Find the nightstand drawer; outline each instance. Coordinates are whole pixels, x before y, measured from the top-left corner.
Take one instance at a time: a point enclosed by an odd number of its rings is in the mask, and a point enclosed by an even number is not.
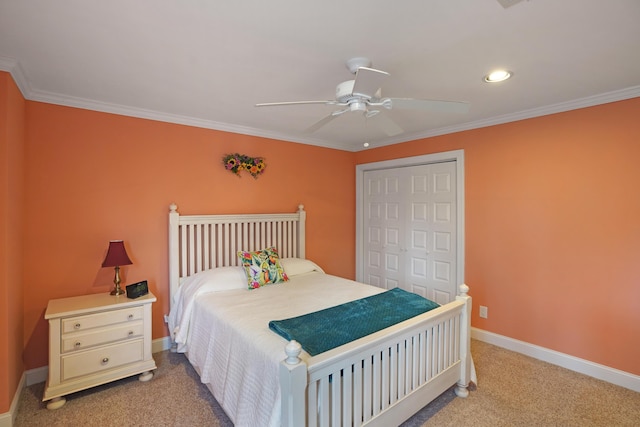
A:
[[[135,340],[120,344],[95,349],[80,353],[63,356],[61,361],[62,365],[62,380],[65,381],[88,374],[93,374],[127,364],[137,362],[143,360],[144,349],[143,340]]]
[[[143,321],[135,321],[91,332],[68,334],[64,335],[62,341],[62,352],[65,353],[72,351],[82,350],[99,345],[117,341],[120,341],[143,336]]]
[[[135,307],[92,314],[90,315],[73,317],[62,320],[62,334],[80,331],[103,326],[142,319],[143,315],[143,308],[142,306]]]

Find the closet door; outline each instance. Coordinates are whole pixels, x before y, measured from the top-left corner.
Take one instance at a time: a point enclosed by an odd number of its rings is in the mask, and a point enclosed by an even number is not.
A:
[[[365,172],[364,225],[364,282],[374,286],[389,289],[402,286],[405,281],[404,259],[402,255],[404,240],[402,235],[404,227],[405,205],[403,190],[404,185],[403,168],[369,171]]]
[[[365,184],[364,205],[365,209],[364,222],[365,245],[364,254],[364,282],[388,289],[398,287],[419,294],[442,304],[447,303],[455,297],[457,284],[456,271],[456,172],[455,161],[370,171],[364,173]]]

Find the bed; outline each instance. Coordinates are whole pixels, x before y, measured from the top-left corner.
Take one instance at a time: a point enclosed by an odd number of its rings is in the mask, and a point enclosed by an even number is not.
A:
[[[270,320],[290,318],[377,295],[387,290],[326,274],[321,267],[305,257],[305,230],[306,212],[301,204],[296,213],[233,215],[179,215],[176,204],[171,204],[169,214],[169,264],[171,308],[168,320],[175,351],[184,353],[218,402],[236,426],[397,426],[453,385],[459,397],[466,397],[472,369],[470,353],[470,327],[471,299],[466,285],[460,285],[460,293],[456,300],[371,334],[312,356],[295,340],[288,341],[268,328]],[[252,251],[275,246],[289,281],[248,290],[246,274],[237,255],[240,250]]]

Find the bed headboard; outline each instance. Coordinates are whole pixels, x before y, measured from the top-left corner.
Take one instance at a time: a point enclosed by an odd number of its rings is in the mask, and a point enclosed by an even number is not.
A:
[[[169,208],[169,278],[171,301],[183,278],[201,271],[217,267],[239,265],[237,250],[258,250],[275,245],[282,258],[292,257],[305,258],[305,229],[306,213],[303,205],[298,205],[298,211],[294,213],[274,214],[206,215],[179,215],[176,204],[171,204]]]

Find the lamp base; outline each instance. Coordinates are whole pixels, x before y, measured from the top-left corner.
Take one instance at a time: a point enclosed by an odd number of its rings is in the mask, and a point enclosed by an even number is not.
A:
[[[119,272],[120,268],[119,266],[115,266],[114,271],[115,269],[114,285],[115,285],[113,289],[110,293],[110,295],[117,296],[127,293],[120,286],[121,281]]]
[[[117,296],[122,295],[126,293],[123,289],[118,286],[118,287],[113,289],[110,293],[110,295],[112,295]]]

